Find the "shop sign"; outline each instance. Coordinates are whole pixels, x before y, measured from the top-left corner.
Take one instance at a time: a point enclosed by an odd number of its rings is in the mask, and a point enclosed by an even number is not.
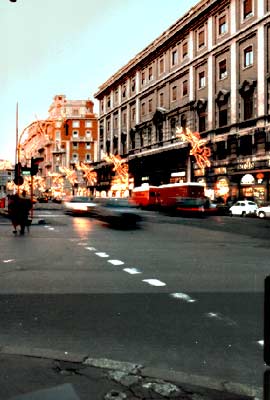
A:
[[[185,171],[180,171],[182,172],[177,172],[171,173],[171,177],[183,177],[187,174],[186,173]]]
[[[227,173],[227,168],[225,167],[218,167],[220,168],[216,168],[214,169],[214,173],[215,175],[219,175],[223,174],[222,175]]]
[[[255,163],[251,161],[248,161],[238,164],[237,169],[242,170],[254,169],[255,165]]]
[[[219,179],[218,177],[215,187],[216,194],[220,196],[224,196],[228,194],[229,192],[229,180],[225,177],[220,177]]]
[[[243,176],[240,183],[243,185],[250,185],[255,183],[255,177],[254,179],[253,175],[249,174],[247,174]]]

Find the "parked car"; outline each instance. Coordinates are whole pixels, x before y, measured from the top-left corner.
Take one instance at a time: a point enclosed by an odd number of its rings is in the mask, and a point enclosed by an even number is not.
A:
[[[93,216],[100,220],[105,222],[112,226],[117,227],[135,227],[138,223],[142,221],[142,217],[140,212],[134,203],[130,202],[128,198],[99,198],[94,200],[96,205],[93,212]]]
[[[270,204],[268,205],[266,205],[258,208],[256,212],[257,216],[260,218],[265,218],[270,217]]]
[[[229,208],[230,215],[236,215],[244,217],[248,215],[256,215],[256,214],[258,207],[256,203],[252,201],[248,200],[240,200],[242,201],[238,201],[232,206]]]
[[[91,211],[95,206],[94,198],[82,196],[76,196],[64,201],[64,212],[67,214],[72,214],[70,215],[79,214],[89,214]]]

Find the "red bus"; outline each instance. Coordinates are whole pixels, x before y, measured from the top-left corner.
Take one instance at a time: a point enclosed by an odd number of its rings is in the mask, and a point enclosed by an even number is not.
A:
[[[203,199],[205,195],[204,194],[204,185],[199,183],[193,182],[187,183],[166,184],[159,186],[151,186],[143,185],[139,187],[134,188],[132,194],[131,198],[133,202],[137,205],[141,207],[164,208],[176,208],[178,204],[182,202],[183,199]]]
[[[168,184],[159,186],[159,192],[160,196],[159,201],[161,208],[174,208],[185,199],[201,199],[205,197],[204,190],[204,185],[199,183],[193,182],[187,182],[189,183],[184,183]]]
[[[159,193],[158,192],[158,187],[154,186],[142,185],[142,186],[134,188],[132,192],[131,200],[137,205],[140,207],[147,207],[151,208],[152,207],[156,207],[158,204]]]

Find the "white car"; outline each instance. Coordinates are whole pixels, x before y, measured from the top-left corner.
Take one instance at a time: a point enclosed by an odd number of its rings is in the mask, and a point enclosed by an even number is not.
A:
[[[64,209],[66,214],[89,214],[90,212],[96,205],[93,198],[82,196],[75,196],[68,200],[69,201],[64,201]]]
[[[256,212],[256,213],[259,218],[263,218],[270,217],[270,205],[266,205],[268,206],[259,207]]]
[[[248,215],[256,215],[256,214],[258,207],[256,203],[252,201],[248,200],[240,200],[242,201],[238,201],[232,206],[229,208],[230,215],[236,215],[244,217]]]

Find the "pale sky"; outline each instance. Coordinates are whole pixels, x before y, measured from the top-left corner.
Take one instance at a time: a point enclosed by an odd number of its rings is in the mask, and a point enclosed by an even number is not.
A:
[[[164,31],[199,1],[197,0],[57,0],[19,0],[15,3],[5,0],[0,0],[0,103],[1,107],[0,128],[0,159],[6,159],[15,162],[16,125],[16,105],[18,101],[19,117],[19,135],[25,127],[36,119],[47,118],[49,107],[55,94],[65,94],[68,99],[93,99],[98,87],[139,52],[147,46]],[[96,102],[94,110],[98,114],[98,108]]]

